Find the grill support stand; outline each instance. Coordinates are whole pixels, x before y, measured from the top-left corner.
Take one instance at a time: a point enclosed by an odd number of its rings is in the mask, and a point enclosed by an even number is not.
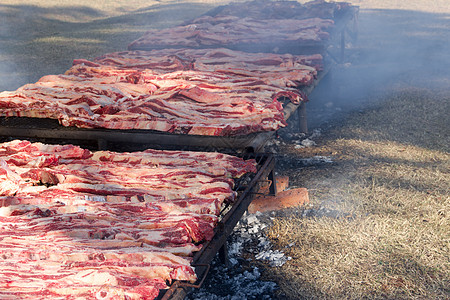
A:
[[[268,175],[268,180],[271,181],[271,184],[269,189],[270,195],[276,196],[277,192],[276,181],[275,171],[272,169]]]
[[[226,240],[220,249],[219,248],[218,255],[220,262],[226,266],[230,265],[229,264],[228,255],[228,250],[227,246],[228,244]]]
[[[299,132],[307,134],[308,133],[307,116],[306,107],[306,103],[302,102],[299,107],[297,111],[298,116],[298,120]]]

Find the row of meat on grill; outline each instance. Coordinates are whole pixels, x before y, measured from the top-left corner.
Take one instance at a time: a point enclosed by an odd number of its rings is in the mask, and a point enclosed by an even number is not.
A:
[[[300,63],[305,61],[320,62],[320,56],[295,57],[290,55],[249,54],[223,49],[186,51],[164,50],[147,52],[141,51],[124,52],[108,54],[91,62],[83,59],[75,60],[75,65],[64,74],[43,76],[37,83],[24,85],[16,91],[0,93],[0,114],[9,117],[13,116],[58,119],[62,125],[86,128],[133,129],[142,129],[181,134],[228,136],[263,131],[275,130],[285,125],[283,114],[282,105],[278,100],[286,97],[297,103],[307,99],[296,87],[310,84],[316,75],[316,69]],[[182,54],[192,55],[190,59],[182,58]],[[216,54],[218,58],[218,64],[213,63]]]
[[[140,129],[179,134],[219,136],[245,135],[256,132],[276,130],[286,125],[283,113],[283,102],[287,99],[295,103],[308,100],[298,89],[312,83],[323,66],[322,54],[302,55],[264,53],[249,53],[217,47],[245,43],[258,46],[267,38],[275,46],[289,40],[299,43],[313,40],[324,44],[334,23],[332,19],[311,18],[303,19],[249,19],[231,15],[223,15],[224,11],[214,16],[205,16],[192,20],[189,24],[157,31],[153,29],[129,45],[130,51],[106,54],[93,60],[77,59],[72,67],[65,74],[44,76],[38,82],[24,85],[15,91],[0,93],[0,117],[24,117],[56,119],[64,126],[74,126],[83,128]],[[222,43],[205,43],[201,41],[213,41],[212,34]],[[292,10],[293,1],[284,1],[284,5]],[[184,43],[185,39],[195,40],[200,44]],[[335,11],[342,6],[334,5]],[[196,46],[209,48],[200,49]]]
[[[7,299],[114,299],[153,299],[174,280],[196,282],[195,268],[191,266],[193,253],[202,249],[203,242],[211,240],[224,202],[232,203],[236,196],[233,178],[237,178],[249,172],[256,172],[255,161],[218,153],[151,150],[129,153],[121,153],[106,151],[92,152],[74,145],[51,145],[16,140],[0,145],[0,299]]]

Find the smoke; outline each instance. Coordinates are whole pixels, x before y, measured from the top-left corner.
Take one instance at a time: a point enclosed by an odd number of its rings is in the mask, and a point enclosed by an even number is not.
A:
[[[16,0],[6,4],[0,4],[0,91],[16,89],[24,84],[34,82],[44,75],[64,73],[71,65],[73,58],[80,58],[91,59],[109,52],[126,50],[128,44],[151,28],[163,28],[177,25],[183,21],[200,15],[213,7],[212,3],[202,3],[172,2],[164,3],[157,1],[137,1],[136,5],[131,5],[125,1],[117,1],[110,3],[82,1],[75,5],[69,1],[39,1],[33,5],[33,1],[23,2]]]
[[[358,39],[352,44],[350,37],[346,37],[347,42],[346,59],[345,63],[337,65],[332,71],[329,77],[325,79],[311,95],[308,105],[308,116],[309,126],[313,128],[333,119],[341,116],[349,111],[362,109],[381,94],[390,93],[392,88],[397,86],[436,89],[448,88],[450,84],[450,29],[450,14],[444,14],[405,10],[374,9],[360,11],[358,23]]]
[[[14,81],[14,72],[15,66],[13,57],[9,54],[8,47],[8,42],[10,39],[10,24],[8,21],[10,20],[9,15],[5,7],[0,6],[0,91],[6,90]]]
[[[14,71],[13,71],[15,68],[8,55],[3,53],[0,48],[0,91],[7,90],[11,89],[11,86],[13,86],[15,81]]]
[[[23,85],[30,82],[36,78],[30,72],[30,65],[39,58],[27,51],[33,31],[38,30],[37,25],[37,18],[34,6],[18,5],[6,5],[0,4],[0,91],[10,90],[14,90]]]

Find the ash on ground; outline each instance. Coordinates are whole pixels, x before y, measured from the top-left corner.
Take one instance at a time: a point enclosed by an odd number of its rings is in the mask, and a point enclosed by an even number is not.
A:
[[[321,136],[321,129],[317,127],[312,133],[308,135],[304,133],[294,133],[290,131],[280,131],[278,136],[274,137],[272,140],[268,141],[265,147],[265,152],[274,154],[277,160],[277,169],[282,170],[289,170],[313,166],[323,166],[335,162],[332,156],[315,155],[308,157],[300,157],[287,153],[284,149],[291,147],[295,149],[312,148],[317,145],[315,140]]]
[[[271,267],[278,267],[283,265],[287,261],[291,259],[278,250],[272,250],[272,246],[265,235],[264,230],[271,221],[271,216],[259,213],[254,214],[245,214],[235,228],[228,240],[228,260],[227,264],[223,264],[217,257],[213,260],[208,278],[206,282],[202,288],[191,292],[186,299],[195,300],[219,300],[271,299],[275,299],[275,292],[278,288],[274,282],[261,280],[261,271],[252,262],[252,260],[259,260],[263,261]]]
[[[275,138],[267,142],[265,148],[265,152],[276,153],[280,152],[280,147],[290,145],[294,145],[295,149],[309,148],[310,147],[316,146],[316,142],[313,140],[321,136],[321,129],[314,129],[312,134],[308,135],[304,133],[293,132],[286,130],[280,130]]]

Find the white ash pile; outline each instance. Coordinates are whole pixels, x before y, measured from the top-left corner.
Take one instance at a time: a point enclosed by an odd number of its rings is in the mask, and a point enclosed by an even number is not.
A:
[[[317,128],[309,135],[302,133],[280,132],[279,136],[275,137],[266,144],[265,151],[275,155],[277,160],[277,170],[288,170],[312,166],[319,166],[327,164],[334,163],[333,157],[329,156],[313,156],[305,158],[295,156],[289,154],[285,150],[291,147],[297,150],[305,148],[310,148],[317,145],[315,140],[321,136],[321,129]]]
[[[294,149],[299,149],[312,147],[316,145],[315,139],[321,136],[321,129],[313,129],[313,132],[309,135],[303,133],[284,131],[280,130],[278,137],[273,139],[267,143],[265,149],[267,152],[276,153],[280,152],[280,148],[289,145],[294,145]]]
[[[258,212],[254,214],[246,214],[237,225],[231,237],[232,241],[231,246],[238,245],[241,249],[235,254],[239,255],[242,251],[242,247],[245,246],[245,251],[254,255],[255,259],[264,261],[273,267],[278,267],[283,265],[286,261],[292,258],[285,256],[280,250],[272,250],[272,245],[265,235],[264,230],[267,226],[267,222],[271,222],[271,218]],[[230,258],[231,263],[233,263],[232,258]]]
[[[203,287],[190,293],[187,298],[191,300],[223,300],[227,299],[231,300],[250,299],[274,299],[274,293],[277,289],[277,285],[273,282],[261,280],[261,275],[260,270],[256,267],[251,265],[252,258],[242,258],[243,256],[249,257],[266,262],[270,267],[278,267],[283,265],[287,261],[291,259],[278,250],[273,250],[271,244],[265,235],[264,230],[271,221],[271,217],[263,213],[250,214],[246,213],[241,220],[236,226],[234,231],[230,236],[228,242],[228,254],[229,260],[227,265],[222,264],[217,258],[214,260],[208,277]]]
[[[331,163],[333,163],[333,158],[329,156],[311,156],[313,157],[301,159],[303,160],[302,161],[305,166],[322,164]]]

